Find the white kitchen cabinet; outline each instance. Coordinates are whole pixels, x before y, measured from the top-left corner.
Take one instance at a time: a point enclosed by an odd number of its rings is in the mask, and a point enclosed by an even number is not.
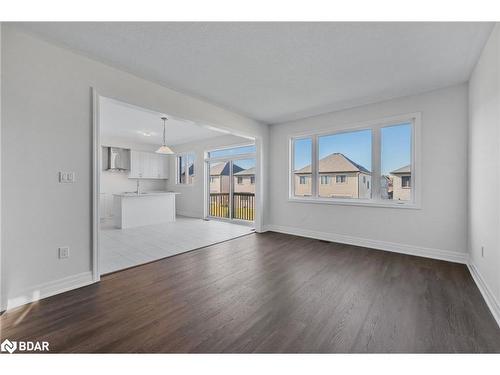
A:
[[[131,162],[129,178],[162,179],[168,179],[168,156],[154,153],[131,150]]]

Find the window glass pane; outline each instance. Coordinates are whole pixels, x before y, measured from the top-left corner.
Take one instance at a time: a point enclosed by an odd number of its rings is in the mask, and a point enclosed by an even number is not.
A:
[[[233,191],[233,206],[232,213],[234,219],[254,221],[255,201],[255,159],[251,159],[233,160],[233,174],[234,180]]]
[[[383,199],[390,199],[402,201],[412,201],[412,172],[411,163],[412,141],[412,123],[404,123],[399,125],[381,128],[381,195]]]
[[[230,162],[221,162],[217,163],[209,163],[210,183],[209,206],[209,215],[211,216],[223,218],[229,218],[230,209],[229,208],[230,177],[229,173],[230,169]]]
[[[190,184],[193,183],[193,178],[195,174],[195,169],[194,164],[195,158],[195,154],[191,153],[186,156],[187,170],[188,171],[187,175],[187,179],[186,183]]]
[[[194,166],[195,154],[190,152],[189,154],[181,155],[177,157],[177,175],[176,180],[177,184],[189,184],[193,183],[193,178],[195,174]]]
[[[294,175],[293,187],[295,196],[312,196],[312,181],[311,177],[312,163],[312,138],[294,139],[293,171]]]
[[[371,198],[371,172],[372,162],[371,158],[372,154],[371,148],[372,144],[372,130],[366,130],[341,133],[318,137],[319,158],[318,165],[319,181],[318,192],[320,197],[327,198],[334,198],[367,199]],[[328,181],[328,183],[323,183],[323,181]]]
[[[179,156],[177,161],[178,171],[178,183],[181,184],[185,183],[186,178],[185,173],[186,161],[184,156]]]
[[[250,146],[245,146],[225,149],[217,150],[212,151],[208,152],[208,157],[211,158],[215,158],[232,156],[245,154],[254,153],[256,152],[256,146],[254,145],[248,145]]]

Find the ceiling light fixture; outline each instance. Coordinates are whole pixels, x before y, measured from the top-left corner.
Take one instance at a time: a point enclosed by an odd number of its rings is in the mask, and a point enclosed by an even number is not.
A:
[[[174,154],[174,153],[166,144],[166,123],[167,117],[164,116],[160,118],[163,120],[163,142],[161,147],[157,150],[156,149],[156,153],[163,154]]]

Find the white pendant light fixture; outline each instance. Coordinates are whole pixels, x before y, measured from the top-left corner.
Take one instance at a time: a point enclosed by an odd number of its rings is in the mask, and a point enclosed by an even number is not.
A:
[[[156,149],[156,153],[161,154],[174,154],[174,153],[166,144],[166,123],[167,117],[166,118],[165,116],[160,118],[163,120],[163,142],[161,147],[157,150]]]

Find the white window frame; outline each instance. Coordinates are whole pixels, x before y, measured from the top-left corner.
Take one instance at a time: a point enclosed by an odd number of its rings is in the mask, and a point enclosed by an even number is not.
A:
[[[421,130],[422,124],[420,112],[406,114],[346,125],[341,128],[333,128],[312,132],[292,134],[289,138],[289,194],[288,198],[289,202],[324,204],[362,206],[413,209],[422,209],[421,194],[422,179],[421,172]],[[319,157],[318,137],[323,136],[353,132],[363,130],[372,130],[372,162],[371,187],[372,199],[352,198],[331,198],[319,197],[319,174],[317,168]],[[408,122],[412,123],[411,166],[411,179],[412,199],[408,201],[397,201],[386,199],[382,199],[380,191],[381,185],[381,129],[387,127],[403,124]],[[312,138],[312,171],[311,175],[312,195],[307,197],[294,195],[294,141],[305,138]]]
[[[192,186],[194,183],[194,178],[196,175],[197,166],[196,163],[196,154],[193,150],[189,152],[184,152],[175,154],[175,183],[176,185],[185,186]],[[181,157],[186,159],[186,182],[181,182],[180,179],[180,165],[179,160]],[[188,155],[194,156],[193,157],[193,162],[194,174],[192,180],[191,178],[191,182],[187,182],[188,179],[187,176],[189,173],[189,171],[187,167],[187,160]]]
[[[229,218],[225,218],[210,216],[207,208],[209,203],[208,197],[210,193],[210,187],[209,185],[211,181],[210,170],[210,164],[213,163],[230,161],[232,163],[238,160],[255,159],[256,166],[255,181],[259,184],[259,166],[258,166],[260,150],[260,147],[255,140],[254,142],[249,142],[238,144],[223,146],[207,150],[204,153],[205,179],[208,183],[204,193],[205,195],[205,212],[204,217],[211,220],[215,220],[240,223],[240,224],[253,226],[257,219],[257,211],[252,222],[245,220],[236,219],[232,218],[233,214],[232,212],[233,208],[231,203],[229,213]],[[235,148],[246,147],[248,146],[255,146],[255,152],[234,155],[230,155],[219,157],[210,157],[211,152]],[[230,184],[230,201],[233,202],[234,184]],[[230,178],[233,179],[234,175],[232,172],[232,168],[230,168]],[[257,190],[255,196],[257,199]]]

